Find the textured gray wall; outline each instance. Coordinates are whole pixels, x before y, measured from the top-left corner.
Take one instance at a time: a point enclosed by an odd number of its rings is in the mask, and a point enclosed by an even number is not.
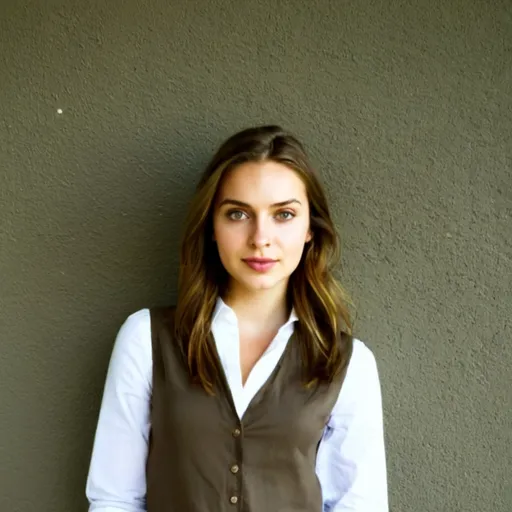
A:
[[[127,315],[144,306],[171,301],[175,295],[177,238],[194,182],[214,147],[234,130],[261,122],[280,122],[305,140],[325,178],[344,240],[345,282],[358,307],[357,334],[371,345],[379,361],[384,395],[391,511],[508,512],[512,509],[512,356],[510,319],[512,311],[512,9],[511,0],[428,0],[405,2],[360,0],[274,1],[268,0],[26,1],[2,0],[0,8],[0,378],[0,511],[15,512],[85,510],[83,490],[103,382],[114,335]]]

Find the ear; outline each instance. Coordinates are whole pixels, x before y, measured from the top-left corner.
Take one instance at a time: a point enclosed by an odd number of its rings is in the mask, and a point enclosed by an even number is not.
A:
[[[306,237],[306,241],[305,239],[306,243],[307,243],[311,241],[313,237],[312,231],[309,229],[307,234]]]

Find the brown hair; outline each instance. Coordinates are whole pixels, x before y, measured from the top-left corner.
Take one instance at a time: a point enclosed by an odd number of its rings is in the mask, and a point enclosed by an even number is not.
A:
[[[306,383],[310,385],[329,381],[338,373],[346,370],[350,354],[351,321],[346,296],[333,274],[334,266],[339,262],[339,241],[329,210],[325,193],[301,143],[292,135],[278,126],[262,126],[244,130],[234,135],[222,144],[207,166],[198,184],[184,228],[184,234],[181,244],[181,256],[178,287],[178,298],[175,316],[175,333],[186,355],[191,376],[211,394],[218,368],[210,334],[212,316],[217,298],[225,292],[229,277],[220,260],[213,238],[213,206],[220,183],[226,172],[245,162],[270,160],[286,165],[297,173],[305,185],[310,206],[310,225],[312,240],[306,244],[300,263],[290,278],[288,289],[289,305],[294,307],[299,319],[298,329],[300,334]]]

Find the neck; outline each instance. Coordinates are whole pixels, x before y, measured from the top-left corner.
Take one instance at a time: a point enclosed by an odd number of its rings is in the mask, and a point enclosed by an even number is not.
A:
[[[227,305],[233,309],[240,324],[278,327],[284,324],[288,319],[290,314],[286,298],[286,290],[264,290],[259,292],[247,291],[232,289],[226,295],[223,300]]]

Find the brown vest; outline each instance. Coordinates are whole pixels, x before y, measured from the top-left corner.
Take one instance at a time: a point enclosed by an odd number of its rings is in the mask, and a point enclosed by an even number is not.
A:
[[[301,359],[296,328],[280,361],[267,381],[253,398],[242,419],[238,418],[221,364],[218,359],[219,378],[215,385],[215,396],[210,396],[200,386],[191,384],[185,359],[179,346],[172,337],[172,308],[151,310],[153,365],[153,378],[150,445],[147,463],[147,511],[153,512],[322,512],[321,489],[315,473],[316,453],[325,425],[339,393],[342,382],[341,376],[331,384],[306,390],[301,380]]]

